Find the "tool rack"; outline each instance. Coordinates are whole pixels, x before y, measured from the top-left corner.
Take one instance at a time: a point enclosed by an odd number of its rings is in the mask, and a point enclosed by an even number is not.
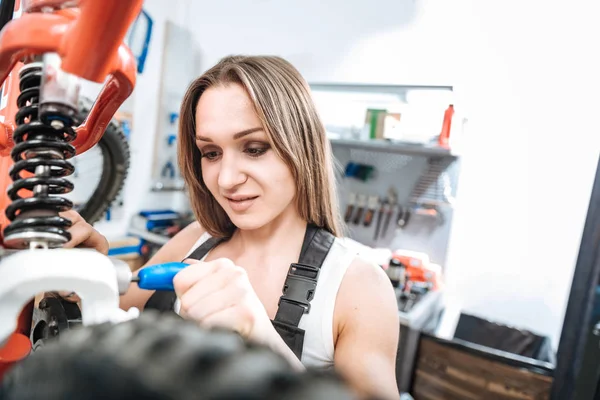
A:
[[[453,204],[456,193],[460,168],[460,158],[455,149],[456,141],[448,148],[439,146],[436,139],[442,127],[443,107],[455,103],[456,93],[451,85],[407,85],[371,83],[309,83],[329,137],[337,168],[338,198],[341,214],[353,211],[347,223],[347,236],[368,246],[395,249],[401,248],[427,253],[431,261],[443,266],[447,251],[453,214]],[[419,143],[410,140],[366,139],[358,133],[365,118],[364,109],[394,109],[401,114],[399,125],[408,124],[408,113],[422,105],[426,106],[427,116],[407,126],[433,138]],[[455,114],[451,135],[461,135],[462,121]],[[384,201],[388,201],[385,214],[378,223],[381,206]],[[394,204],[390,221],[385,227],[390,202]],[[354,204],[354,208],[349,210],[348,204]],[[364,169],[356,173],[356,168],[364,168]],[[369,217],[369,209],[375,210]]]

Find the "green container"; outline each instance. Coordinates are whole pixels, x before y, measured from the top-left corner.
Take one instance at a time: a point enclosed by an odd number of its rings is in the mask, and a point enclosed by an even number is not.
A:
[[[377,130],[380,126],[383,130],[383,121],[387,112],[387,109],[367,109],[366,121],[365,122],[369,124],[369,139],[377,139]]]

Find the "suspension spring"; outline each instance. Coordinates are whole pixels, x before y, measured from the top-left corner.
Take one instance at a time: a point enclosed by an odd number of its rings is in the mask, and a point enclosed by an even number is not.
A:
[[[73,191],[73,184],[65,178],[74,172],[74,166],[67,160],[75,155],[76,149],[70,144],[76,137],[71,116],[59,110],[40,116],[40,87],[42,83],[43,62],[32,62],[25,65],[20,72],[20,94],[17,100],[18,111],[15,116],[16,128],[13,135],[15,145],[11,153],[14,164],[9,173],[13,182],[7,191],[12,202],[6,209],[6,216],[12,222],[4,231],[4,243],[7,247],[18,248],[41,247],[60,247],[72,238],[67,230],[71,225],[71,221],[60,216],[59,212],[70,210],[73,206],[71,200],[58,196]]]

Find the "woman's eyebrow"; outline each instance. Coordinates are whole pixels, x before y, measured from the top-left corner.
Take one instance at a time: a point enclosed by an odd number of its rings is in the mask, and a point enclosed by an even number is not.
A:
[[[233,135],[234,140],[236,140],[240,138],[255,132],[260,131],[264,128],[260,127],[254,127],[256,128],[252,128],[241,131]],[[197,135],[196,136],[196,140],[210,142],[212,142],[212,139],[203,136]]]

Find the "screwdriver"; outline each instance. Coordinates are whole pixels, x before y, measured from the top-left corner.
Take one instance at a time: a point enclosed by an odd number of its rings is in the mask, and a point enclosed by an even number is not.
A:
[[[169,262],[158,264],[148,266],[138,271],[138,275],[131,278],[131,282],[136,282],[139,288],[149,290],[159,290],[174,291],[173,280],[176,274],[189,265],[181,262]]]
[[[136,282],[139,288],[149,290],[155,290],[174,291],[173,280],[176,274],[189,265],[181,262],[170,262],[151,265],[139,270],[138,275],[134,276],[129,266],[125,261],[114,258],[110,258],[115,268],[119,293],[122,295],[127,292],[131,282]]]

